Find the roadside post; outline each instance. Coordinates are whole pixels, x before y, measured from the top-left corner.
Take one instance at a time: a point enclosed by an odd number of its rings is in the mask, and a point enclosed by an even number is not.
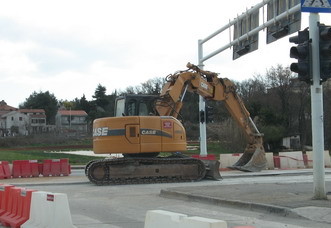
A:
[[[202,70],[205,61],[224,51],[229,48],[233,47],[233,60],[258,49],[258,33],[262,30],[267,29],[267,39],[266,43],[268,44],[295,32],[300,31],[301,27],[301,12],[309,12],[309,37],[307,37],[307,43],[305,43],[306,35],[304,32],[299,32],[298,38],[303,37],[304,41],[298,41],[299,46],[294,48],[291,52],[291,57],[298,59],[298,63],[292,64],[291,70],[299,74],[299,79],[306,82],[311,85],[312,136],[313,140],[314,199],[327,199],[325,188],[324,145],[323,104],[323,93],[322,82],[331,77],[331,45],[328,43],[331,38],[331,26],[320,25],[319,13],[331,13],[331,0],[263,0],[227,24],[205,38],[198,41],[198,65]],[[227,30],[231,31],[231,27],[234,32],[229,43],[209,53],[204,54],[203,49],[203,45],[211,39]],[[205,115],[202,122],[200,120],[200,155],[207,156],[206,130]],[[205,104],[204,99],[200,96],[199,105],[199,113],[205,114]],[[262,25],[257,19],[262,16]],[[263,15],[259,16],[260,8]],[[266,7],[267,17],[264,13]],[[291,42],[296,42],[293,38]],[[321,38],[323,43],[319,42]]]
[[[327,199],[325,188],[325,178],[324,155],[324,129],[323,100],[323,88],[321,83],[320,70],[320,50],[319,46],[320,42],[320,20],[319,13],[331,13],[331,0],[321,0],[317,1],[305,0],[301,0],[301,11],[310,13],[309,18],[309,38],[311,39],[312,51],[312,74],[311,97],[312,128],[313,150],[313,165],[314,195],[314,199]]]

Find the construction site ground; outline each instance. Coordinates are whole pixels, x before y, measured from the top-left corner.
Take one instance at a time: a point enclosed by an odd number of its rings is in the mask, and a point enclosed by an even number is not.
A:
[[[266,170],[256,173],[245,173],[238,171],[225,171],[220,173],[224,180],[216,181],[208,181],[196,182],[194,186],[191,183],[186,186],[184,184],[179,187],[170,187],[173,185],[163,184],[160,192],[160,196],[166,198],[178,199],[186,201],[210,204],[218,206],[244,209],[274,214],[281,216],[292,217],[299,217],[318,222],[319,227],[327,227],[331,225],[331,169],[326,167],[325,174],[325,180],[326,200],[314,199],[314,182],[312,177],[313,169],[287,170]],[[82,172],[83,166],[73,167],[73,174],[66,177],[48,177],[7,179],[1,180],[1,183],[7,183],[19,186],[25,186],[56,185],[89,184],[88,180]],[[258,177],[265,177],[264,181],[254,182]],[[241,183],[236,182],[236,178],[241,178],[245,177]],[[277,181],[280,176],[281,178]]]

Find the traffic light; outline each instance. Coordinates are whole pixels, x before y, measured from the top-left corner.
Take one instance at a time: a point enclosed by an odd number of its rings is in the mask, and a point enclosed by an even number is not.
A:
[[[321,81],[324,81],[331,77],[331,26],[327,26],[323,24],[320,24],[319,26],[320,42],[319,40],[320,60],[320,73]]]
[[[200,115],[199,119],[201,123],[204,123],[205,121],[205,111],[201,110],[199,113]]]
[[[214,108],[211,106],[206,106],[206,123],[210,123],[213,122],[214,118]]]
[[[311,41],[309,38],[309,31],[306,29],[307,30],[299,31],[297,36],[292,37],[288,40],[292,43],[298,44],[298,46],[295,46],[291,47],[290,52],[290,57],[293,58],[297,59],[299,61],[296,63],[292,63],[290,66],[291,71],[298,73],[298,79],[307,83],[310,84],[312,83],[312,76],[311,69],[312,71],[311,45]]]

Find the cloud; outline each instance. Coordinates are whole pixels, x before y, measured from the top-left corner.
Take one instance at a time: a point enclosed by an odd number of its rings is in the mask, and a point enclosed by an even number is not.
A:
[[[123,0],[119,1],[111,0],[58,0],[54,1],[34,0],[12,0],[1,3],[0,20],[0,100],[4,99],[9,104],[14,106],[22,102],[34,91],[50,91],[59,99],[66,99],[71,100],[84,94],[90,99],[99,83],[107,88],[109,93],[115,90],[124,89],[129,86],[135,86],[150,79],[157,77],[163,77],[178,70],[184,70],[187,62],[198,63],[198,40],[206,37],[227,23],[251,5],[261,2],[261,0],[240,1],[200,0],[169,0],[165,1],[145,0]],[[259,50],[232,62],[232,50],[228,50],[205,62],[205,69],[218,72],[221,76],[240,81],[249,78],[255,73],[263,73],[268,67],[281,63],[289,64],[289,44],[286,38],[275,45],[270,45],[267,49],[262,46],[266,39],[261,37]],[[215,50],[229,42],[229,34],[227,30],[221,37],[211,41],[204,45],[204,54]]]
[[[29,74],[37,72],[37,66],[34,62],[30,60],[26,53],[36,47],[35,43],[28,42],[13,42],[4,40],[0,40],[0,73],[2,76],[0,80],[14,80],[17,74]]]

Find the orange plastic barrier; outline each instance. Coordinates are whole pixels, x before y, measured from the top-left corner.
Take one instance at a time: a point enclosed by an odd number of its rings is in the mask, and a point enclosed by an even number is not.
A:
[[[0,221],[3,226],[14,228],[18,228],[29,219],[32,193],[36,191],[36,190],[21,188],[10,185],[0,185]]]
[[[60,171],[61,175],[66,176],[68,176],[71,172],[71,168],[69,163],[69,159],[60,159]]]
[[[23,177],[38,177],[40,174],[38,168],[38,161],[36,160],[16,160],[14,161],[13,162],[13,168],[12,175],[14,178]]]
[[[29,160],[30,165],[31,175],[33,177],[38,177],[40,174],[38,165],[38,161],[36,160]]]
[[[8,208],[9,205],[8,205],[10,189],[14,187],[13,185],[1,184],[0,187],[0,216],[7,212]]]
[[[51,175],[51,166],[52,160],[43,160],[42,167],[42,172],[41,174],[45,177],[47,177]]]
[[[15,160],[14,162],[13,160],[12,174],[13,178],[17,178],[21,176],[21,161],[17,160]]]
[[[60,163],[60,159],[53,159],[51,163],[51,175],[54,176],[60,176],[61,174],[61,169],[60,171],[61,166]]]
[[[12,174],[13,178],[24,177],[29,177],[29,161],[27,160],[15,160],[14,162],[13,160],[13,165]]]
[[[205,156],[197,155],[192,155],[193,158],[196,158],[202,160],[216,160],[216,156],[213,154],[209,154]]]
[[[31,168],[29,160],[22,160],[21,162],[20,160],[21,168],[20,166],[21,170],[21,177],[31,177]]]
[[[41,169],[42,170],[41,173],[43,176],[59,176],[63,175],[64,176],[68,176],[71,172],[69,161],[68,159],[51,159],[53,160],[47,159],[49,160],[43,160],[42,166]]]
[[[35,190],[29,189],[21,189],[20,194],[18,200],[17,208],[16,213],[14,210],[12,214],[5,219],[5,223],[9,225],[12,228],[18,228],[29,219],[30,213],[31,200],[32,192],[35,192]]]
[[[49,159],[43,160],[41,164],[36,160],[17,160],[13,161],[12,175],[10,171],[8,162],[0,162],[0,179],[9,178],[12,176],[13,178],[37,177],[41,174],[45,177],[52,176],[68,176],[71,172],[71,168],[69,163],[69,159],[65,158],[66,159]]]
[[[18,201],[21,189],[22,188],[14,187],[9,190],[8,201],[8,206],[6,212],[0,216],[0,222],[1,222],[3,226],[9,226],[8,220],[13,216],[16,216],[18,208]]]
[[[7,161],[0,161],[0,179],[4,179],[11,178],[11,174],[9,166],[9,162]]]

